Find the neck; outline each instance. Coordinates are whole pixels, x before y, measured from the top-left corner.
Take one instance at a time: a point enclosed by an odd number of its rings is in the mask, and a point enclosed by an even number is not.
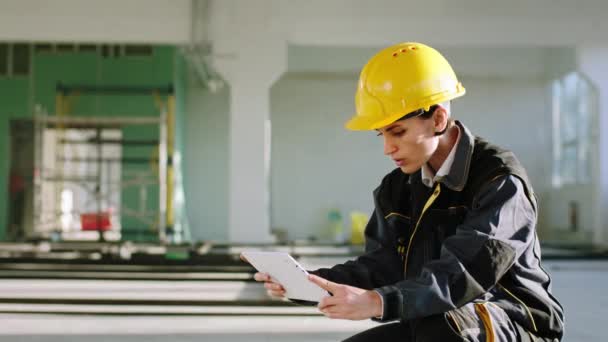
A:
[[[454,125],[444,134],[439,138],[439,143],[437,148],[429,160],[427,164],[429,165],[435,174],[443,164],[447,158],[450,152],[456,143],[458,136],[459,129]]]

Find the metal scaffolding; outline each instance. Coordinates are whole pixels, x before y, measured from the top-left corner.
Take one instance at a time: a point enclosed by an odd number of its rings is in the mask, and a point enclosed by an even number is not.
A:
[[[129,217],[133,218],[156,233],[161,244],[168,243],[167,231],[172,231],[173,221],[173,172],[171,163],[173,147],[174,96],[172,86],[162,87],[67,86],[60,84],[57,86],[56,115],[50,116],[40,112],[36,114],[34,120],[35,142],[34,165],[34,193],[33,214],[35,227],[46,227],[57,233],[62,231],[62,215],[65,215],[65,208],[58,208],[64,204],[63,191],[68,186],[76,186],[89,192],[89,201],[95,201],[93,213],[89,213],[89,225],[99,232],[99,241],[104,241],[104,231],[107,227],[109,217],[104,216],[112,199],[121,196],[123,189],[131,187],[139,187],[139,211],[121,203],[114,214],[119,218]],[[69,116],[70,100],[80,94],[89,94],[152,95],[161,114],[157,116],[97,117]],[[136,139],[119,136],[107,136],[112,130],[121,132],[126,126],[152,126],[157,126],[158,137],[153,139]],[[121,156],[106,156],[109,146],[151,147],[157,148],[158,157],[146,157]],[[145,176],[142,172],[122,172],[118,179],[113,179],[109,176],[111,165],[123,165],[138,164],[148,164],[152,166]],[[152,217],[146,208],[148,186],[158,184],[158,210]],[[88,151],[85,155],[73,155],[69,151],[78,145]],[[50,205],[42,202],[50,198],[48,189],[52,189],[54,204]],[[92,165],[95,172],[84,173],[75,172],[69,168],[90,170]],[[80,215],[84,225],[84,212],[74,212],[69,215]],[[53,212],[44,211],[47,207]],[[53,157],[44,154],[53,153]]]

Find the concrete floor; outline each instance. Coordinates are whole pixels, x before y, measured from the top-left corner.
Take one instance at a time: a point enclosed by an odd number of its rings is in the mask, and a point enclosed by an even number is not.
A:
[[[119,315],[105,314],[20,314],[16,313],[0,315],[0,341],[134,341],[198,341],[216,341],[220,342],[237,341],[287,341],[292,342],[315,341],[337,341],[377,324],[370,321],[355,322],[331,320],[316,315],[300,316],[228,316],[211,314],[182,316],[169,316],[161,313],[152,315],[123,313]],[[553,291],[563,304],[566,312],[566,336],[564,341],[573,342],[603,342],[608,340],[608,333],[604,331],[608,315],[608,297],[605,293],[605,284],[608,284],[608,261],[554,261],[544,263],[553,276],[554,284]],[[156,308],[156,313],[163,308]]]

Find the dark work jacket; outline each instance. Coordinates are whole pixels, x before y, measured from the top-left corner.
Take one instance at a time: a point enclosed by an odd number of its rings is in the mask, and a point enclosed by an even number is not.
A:
[[[465,126],[456,121],[461,133],[452,167],[448,174],[437,181],[432,189],[422,184],[420,171],[408,176],[398,168],[385,176],[380,185],[374,192],[375,210],[365,230],[366,243],[365,254],[352,261],[326,269],[321,269],[312,272],[335,282],[377,291],[381,295],[383,303],[382,321],[402,320],[407,321],[447,312],[474,301],[490,301],[501,307],[516,323],[538,336],[561,339],[563,332],[563,309],[550,292],[550,277],[541,267],[540,248],[536,232],[537,212],[536,200],[525,171],[513,154],[473,136]]]

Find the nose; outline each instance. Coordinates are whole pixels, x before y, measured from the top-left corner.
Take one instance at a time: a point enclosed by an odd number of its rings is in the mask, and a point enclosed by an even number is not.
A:
[[[384,137],[384,155],[390,156],[392,154],[397,151],[397,146],[393,143],[385,136]]]

